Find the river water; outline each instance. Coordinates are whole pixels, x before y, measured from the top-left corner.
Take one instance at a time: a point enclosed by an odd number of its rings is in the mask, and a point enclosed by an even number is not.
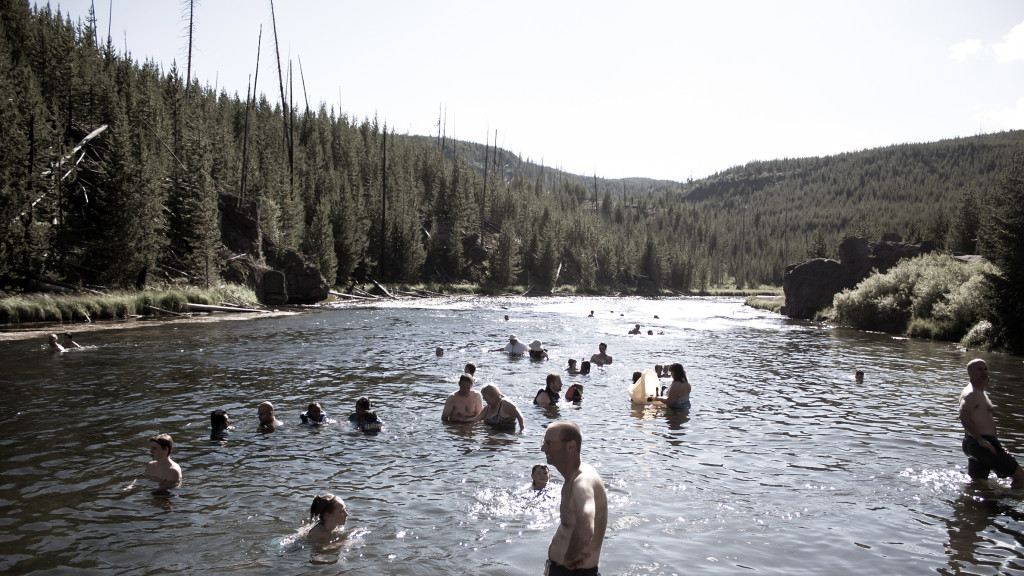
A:
[[[980,485],[967,482],[956,413],[966,362],[977,354],[990,362],[999,434],[1011,452],[1024,455],[1024,381],[1021,358],[963,351],[955,346],[824,327],[747,308],[738,299],[454,298],[311,310],[300,315],[206,324],[169,323],[78,334],[85,349],[52,355],[41,340],[0,342],[3,435],[0,439],[0,570],[6,573],[97,574],[211,573],[322,574],[540,574],[558,518],[558,472],[545,493],[527,490],[531,465],[544,462],[540,447],[545,425],[559,418],[574,420],[584,432],[583,457],[601,472],[609,492],[609,526],[601,562],[602,574],[1024,574],[1024,497],[994,478]],[[523,434],[440,423],[442,405],[467,360],[478,363],[477,383],[494,382],[522,410],[527,424]],[[683,362],[694,389],[689,414],[629,405],[626,390],[632,371],[675,361]],[[586,376],[563,379],[585,384],[583,403],[543,409],[530,404],[548,372],[564,370],[567,358],[589,357],[603,340],[615,363]],[[335,551],[315,551],[300,538],[313,495],[328,491],[346,500],[349,514],[344,547]],[[149,458],[147,438],[156,433],[172,434],[185,481],[170,493],[155,493],[141,474]],[[544,341],[552,359],[540,363],[485,351],[505,344],[509,333]],[[344,421],[359,396],[372,398],[385,429],[376,436],[359,433]],[[270,399],[287,426],[269,435],[255,432],[257,403]],[[339,423],[318,429],[301,426],[298,414],[314,399]],[[225,442],[209,439],[209,413],[223,407],[236,427]],[[857,367],[867,372],[863,385],[853,381]],[[634,323],[641,323],[643,335],[626,335]]]

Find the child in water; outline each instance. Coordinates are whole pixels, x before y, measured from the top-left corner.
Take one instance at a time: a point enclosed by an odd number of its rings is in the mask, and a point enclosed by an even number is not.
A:
[[[307,407],[307,411],[300,414],[300,418],[303,423],[313,426],[319,426],[327,423],[327,416],[323,411],[319,403],[315,402],[311,402]]]
[[[371,408],[371,403],[367,397],[361,397],[356,402],[356,410],[349,415],[349,420],[355,424],[364,431],[380,431],[381,424],[376,414]]]
[[[346,507],[343,501],[332,493],[323,495],[317,495],[314,499],[310,508],[310,521],[317,520],[307,534],[307,539],[315,544],[324,545],[331,543],[333,533],[336,529],[345,525],[348,515]]]
[[[576,383],[572,383],[567,391],[565,395],[566,400],[577,404],[581,402],[583,398],[583,385]]]

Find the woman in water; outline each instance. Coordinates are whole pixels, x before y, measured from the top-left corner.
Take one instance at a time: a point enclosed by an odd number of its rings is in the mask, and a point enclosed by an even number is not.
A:
[[[673,363],[670,367],[670,371],[673,378],[673,381],[669,387],[666,394],[655,398],[654,401],[660,402],[673,409],[684,410],[690,410],[690,400],[691,386],[688,380],[683,366],[679,363]]]
[[[325,545],[334,540],[333,533],[336,529],[345,525],[348,516],[346,507],[343,501],[332,493],[324,495],[317,495],[314,499],[310,508],[310,521],[317,521],[307,534],[307,539],[311,542],[318,545]]]
[[[497,429],[514,431],[517,420],[521,433],[524,428],[524,419],[516,405],[504,397],[496,385],[488,383],[481,390],[481,394],[486,402],[486,406],[472,421],[483,420],[488,426]]]

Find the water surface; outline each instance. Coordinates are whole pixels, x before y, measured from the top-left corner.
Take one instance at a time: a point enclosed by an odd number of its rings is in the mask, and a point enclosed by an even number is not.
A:
[[[540,574],[557,518],[559,473],[551,490],[538,494],[526,489],[532,464],[545,462],[540,447],[545,425],[560,417],[575,420],[584,431],[583,458],[597,467],[609,489],[609,528],[600,566],[603,574],[642,574],[1024,573],[1022,498],[994,479],[980,486],[967,482],[956,411],[968,360],[978,355],[990,362],[999,433],[1011,452],[1024,454],[1021,358],[964,351],[954,346],[824,327],[746,308],[737,299],[453,298],[317,310],[295,316],[209,324],[171,324],[78,334],[86,349],[55,356],[40,341],[0,342],[0,417],[6,433],[0,438],[0,570],[11,573],[221,573]],[[466,361],[478,363],[478,383],[493,382],[523,411],[528,426],[522,435],[440,423],[441,407]],[[629,405],[625,391],[632,371],[674,361],[683,362],[694,388],[689,414]],[[586,386],[584,403],[544,409],[530,405],[547,372],[564,370],[567,358],[589,358],[603,340],[615,363],[576,380]],[[349,505],[348,541],[338,552],[317,553],[298,537],[315,493],[334,492]],[[172,434],[185,482],[169,494],[154,494],[140,475],[149,458],[147,438],[156,433]],[[363,394],[374,400],[385,431],[373,437],[358,433],[345,422],[319,429],[300,426],[298,415],[312,399],[320,402],[329,416],[343,421]],[[538,363],[484,351],[507,342],[508,333],[545,342],[552,360]],[[270,399],[288,426],[272,434],[256,434],[256,405]],[[236,428],[224,443],[209,440],[209,412],[224,407]],[[857,367],[867,372],[863,385],[853,382]],[[635,322],[644,334],[626,335]]]

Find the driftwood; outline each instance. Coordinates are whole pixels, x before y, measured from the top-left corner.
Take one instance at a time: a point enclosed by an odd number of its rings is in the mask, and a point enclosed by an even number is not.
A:
[[[390,293],[380,284],[375,280],[373,280],[374,285],[386,295],[390,298],[394,299],[395,297]]]
[[[197,304],[189,303],[187,306],[188,310],[192,312],[267,312],[264,310],[244,308],[233,306],[220,306]]]
[[[342,293],[340,292],[332,291],[329,293],[337,297],[352,299],[365,300],[372,300],[376,298],[371,298],[363,296],[354,295]]]
[[[159,308],[151,305],[146,305],[146,310],[156,314],[164,314],[178,316],[182,316],[182,314],[175,312]]]

